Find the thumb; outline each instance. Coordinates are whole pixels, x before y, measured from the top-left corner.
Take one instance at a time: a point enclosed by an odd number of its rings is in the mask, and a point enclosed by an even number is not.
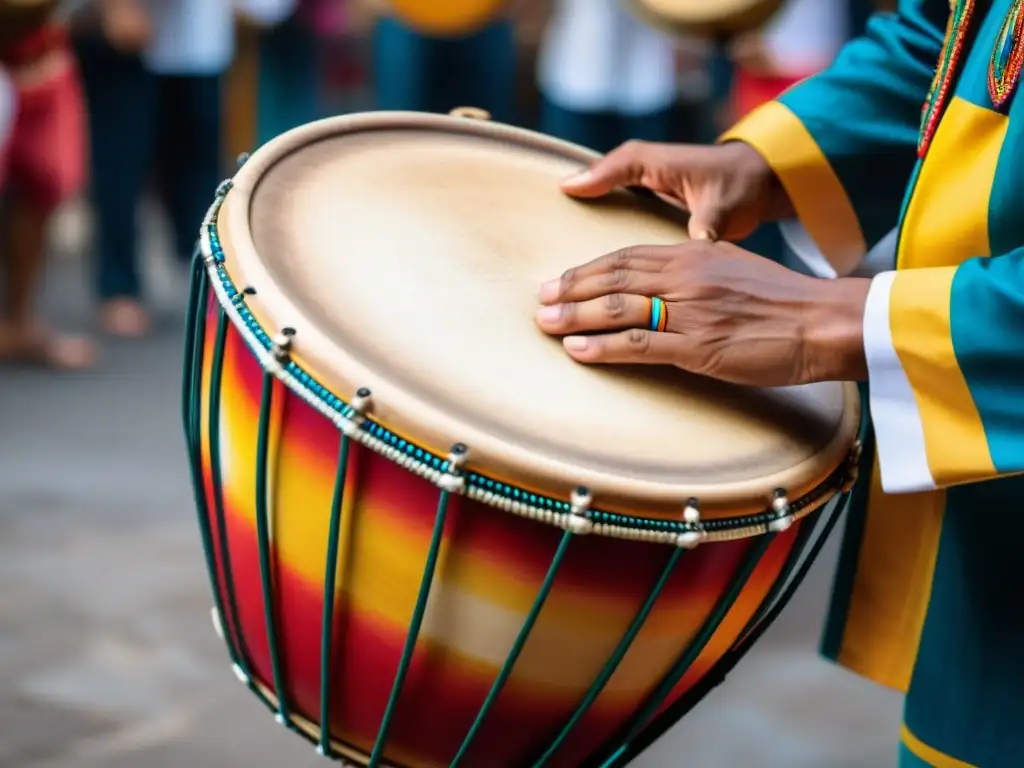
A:
[[[618,148],[592,165],[589,169],[561,181],[562,190],[572,196],[583,198],[596,198],[607,194],[621,186],[640,186],[645,173],[645,160],[646,150],[641,142],[632,142]]]
[[[718,240],[725,227],[727,217],[726,208],[719,204],[707,204],[693,208],[688,224],[689,236],[695,240]]]

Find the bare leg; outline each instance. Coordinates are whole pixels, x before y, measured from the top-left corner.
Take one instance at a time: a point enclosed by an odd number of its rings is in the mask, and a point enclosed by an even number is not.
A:
[[[62,369],[81,369],[92,365],[94,354],[92,347],[86,340],[50,335],[37,321],[34,304],[38,293],[46,252],[46,240],[51,211],[21,199],[16,195],[11,202],[6,223],[6,276],[3,306],[0,315],[0,359],[39,363]]]

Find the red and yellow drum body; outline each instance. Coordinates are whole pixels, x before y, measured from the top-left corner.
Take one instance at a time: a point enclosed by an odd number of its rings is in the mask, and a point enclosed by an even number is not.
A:
[[[343,401],[292,350],[293,330],[271,331],[250,308],[257,291],[235,281],[226,263],[219,225],[219,205],[233,193],[226,182],[204,228],[195,267],[186,356],[183,412],[216,617],[238,675],[290,728],[316,742],[322,754],[363,765],[409,768],[623,765],[693,706],[739,658],[789,598],[839,513],[835,502],[849,483],[856,463],[842,463],[799,499],[777,498],[755,513],[701,521],[694,506],[672,521],[594,509],[585,488],[557,499],[474,470],[473,457],[460,445],[431,449],[374,421],[365,389]]]

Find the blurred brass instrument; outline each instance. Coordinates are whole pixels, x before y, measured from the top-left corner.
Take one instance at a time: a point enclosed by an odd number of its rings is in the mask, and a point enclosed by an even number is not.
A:
[[[627,6],[636,14],[653,25],[673,34],[718,38],[728,38],[760,28],[777,12],[784,0],[624,0]]]
[[[386,0],[385,4],[394,16],[410,27],[424,34],[443,37],[455,37],[469,34],[481,28],[504,12],[510,4],[509,0]]]

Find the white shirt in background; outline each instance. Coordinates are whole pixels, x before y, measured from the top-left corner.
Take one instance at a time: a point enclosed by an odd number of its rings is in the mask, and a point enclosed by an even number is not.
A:
[[[272,24],[281,21],[294,10],[297,0],[142,0],[150,16],[152,37],[143,55],[143,59],[148,69],[154,73],[168,75],[218,75],[225,71],[233,59],[235,51],[234,14],[236,10],[259,23]]]
[[[675,40],[639,20],[626,10],[620,0],[556,0],[554,12],[542,39],[538,64],[538,85],[545,97],[561,107],[583,112],[610,111],[628,115],[650,114],[668,108],[676,99]]]
[[[830,64],[850,35],[848,0],[787,0],[762,31],[762,41],[782,75],[801,77],[824,68]]]
[[[5,71],[0,68],[0,154],[9,138],[13,126],[17,102],[17,94],[9,77]]]

